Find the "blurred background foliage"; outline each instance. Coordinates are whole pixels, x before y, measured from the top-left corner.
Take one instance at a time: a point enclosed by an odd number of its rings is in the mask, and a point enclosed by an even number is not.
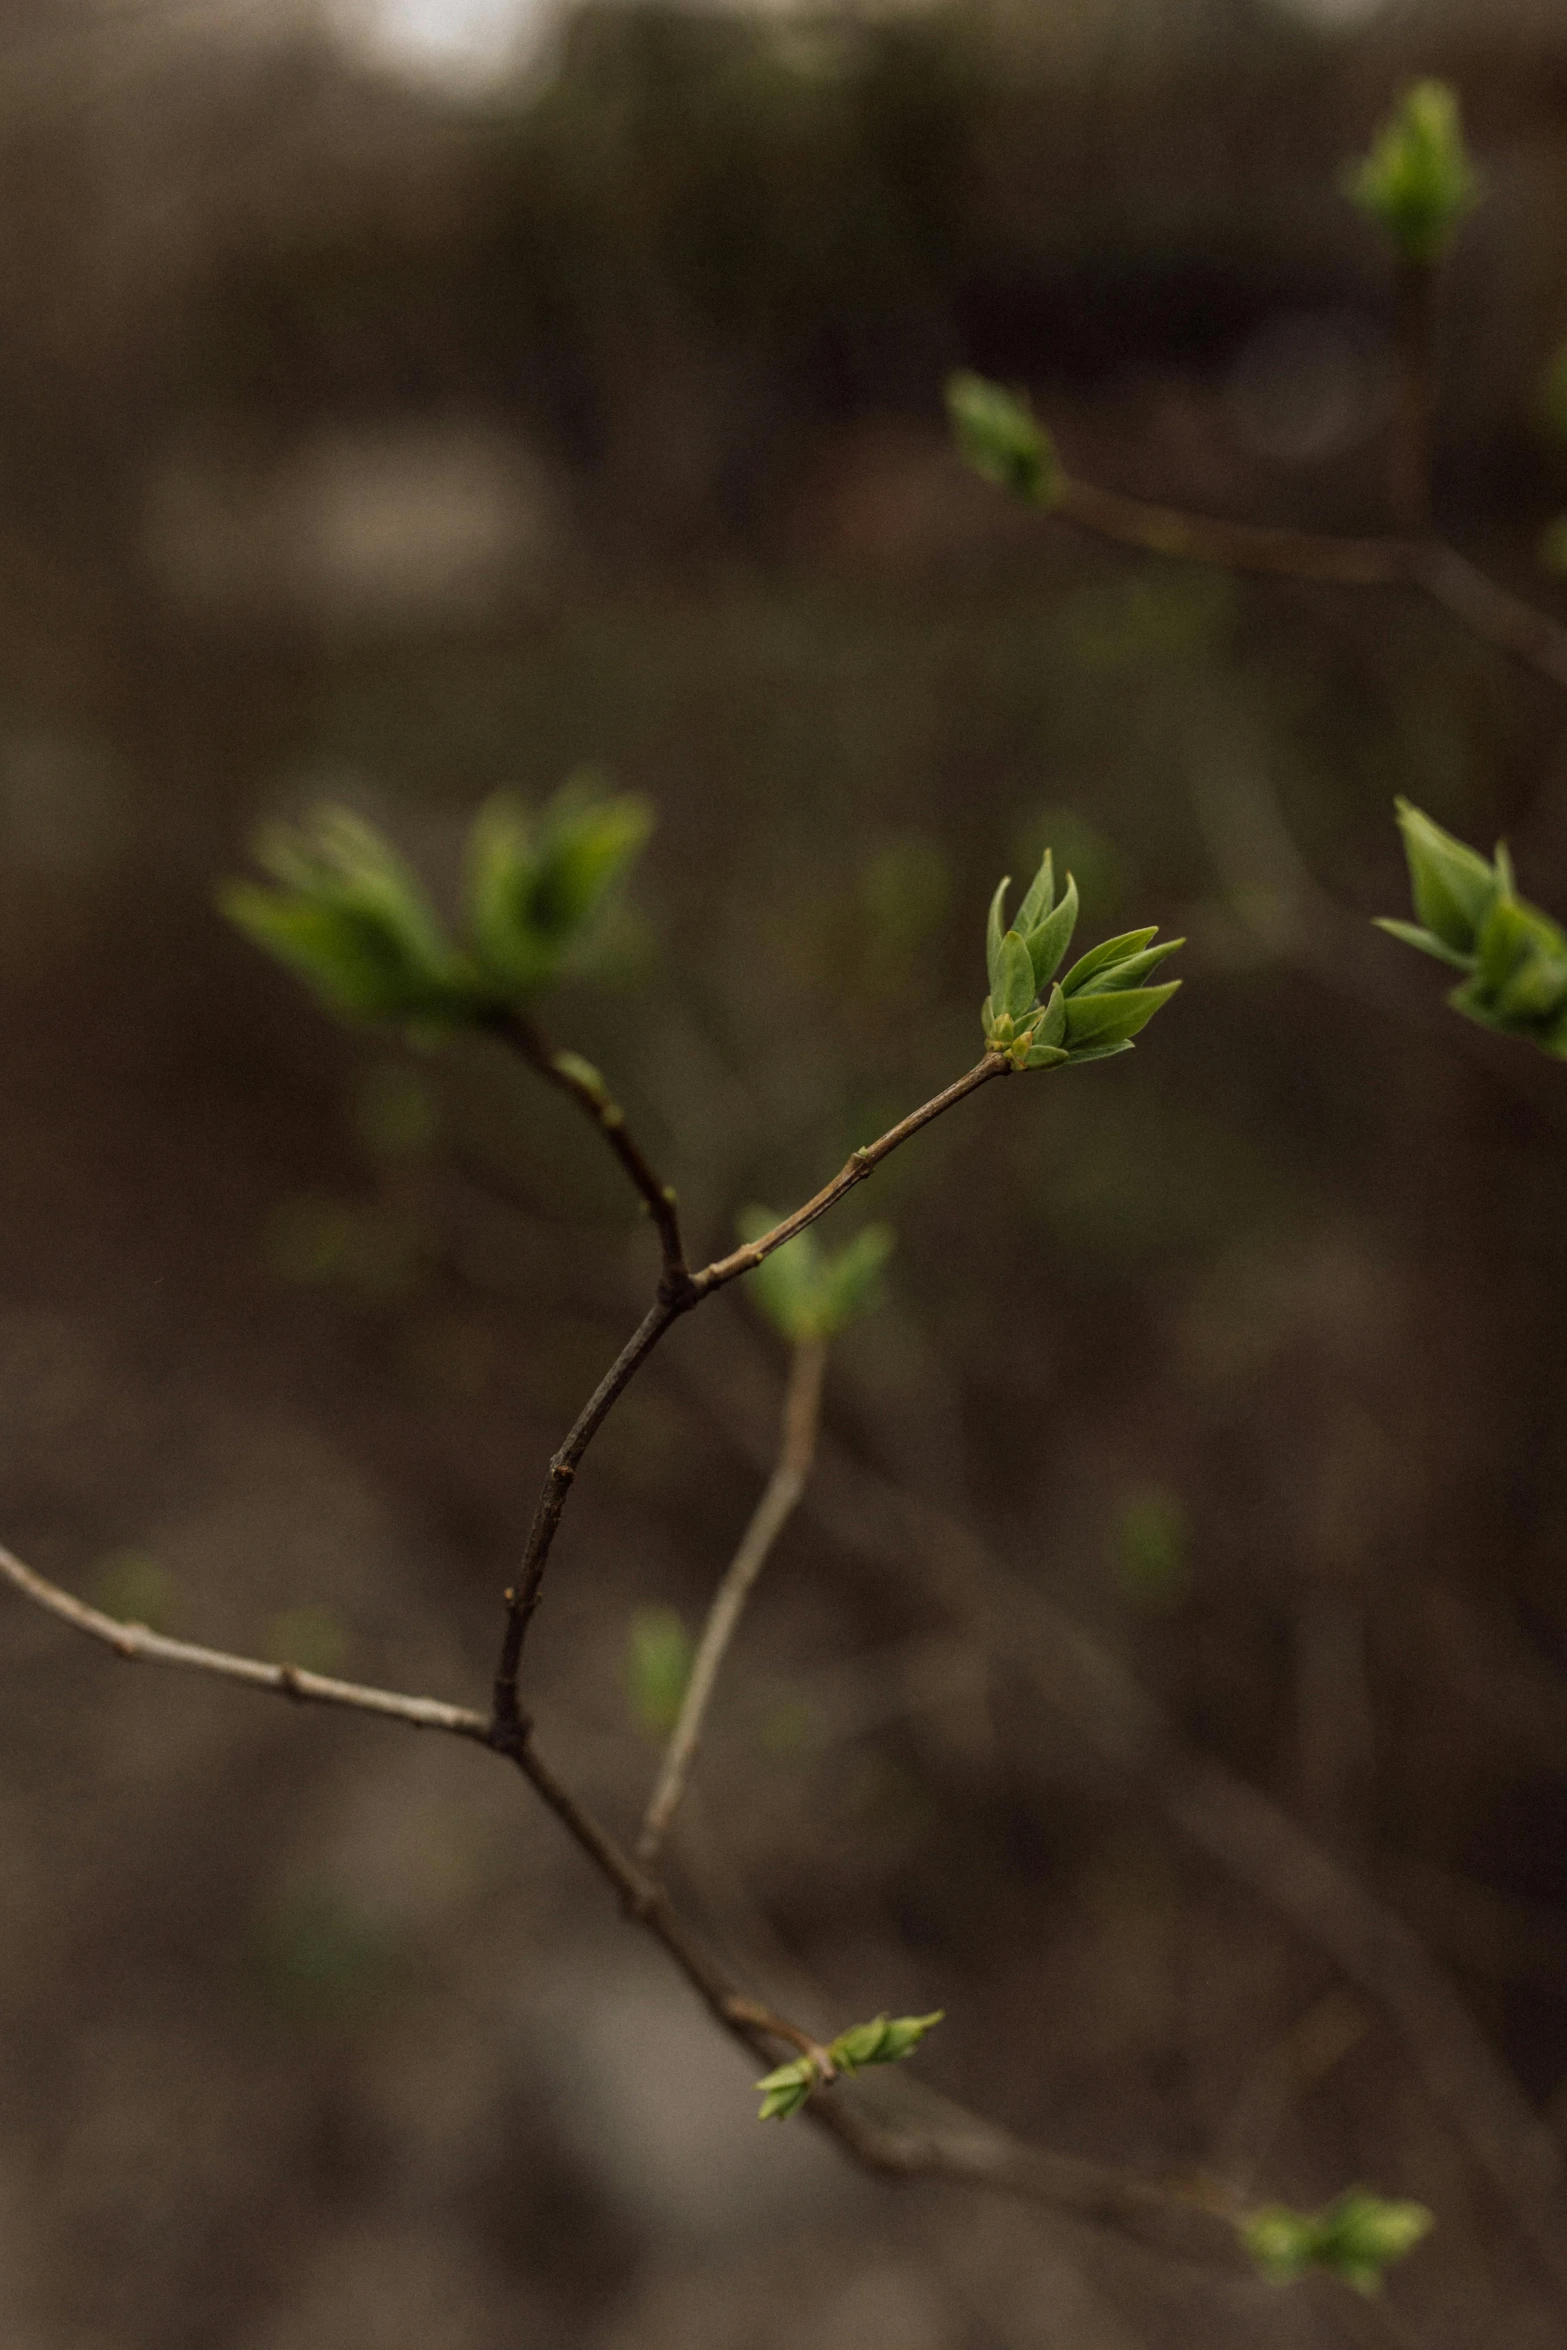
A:
[[[551,22],[513,75],[422,79],[306,11],[49,3],[11,11],[1,53],[0,931],[6,1540],[72,1585],[177,1632],[461,1696],[485,1687],[503,1585],[548,1451],[626,1329],[652,1246],[571,1110],[478,1042],[441,1061],[335,1031],[211,913],[254,828],[330,793],[384,824],[450,901],[466,821],[498,787],[539,799],[584,760],[657,803],[661,823],[599,973],[549,1006],[552,1036],[603,1066],[712,1251],[749,1199],[793,1200],[976,1055],[988,893],[1051,842],[1084,893],[1083,943],[1136,919],[1187,933],[1183,992],[1131,1061],[990,1090],[877,1175],[875,1210],[899,1228],[886,1305],[835,1349],[828,1414],[838,1441],[981,1532],[1152,1683],[1201,1743],[1278,1795],[1428,1933],[1552,2127],[1567,2126],[1567,1653],[1562,1079],[1460,1021],[1366,916],[1404,904],[1394,793],[1483,844],[1507,832],[1529,897],[1567,908],[1567,779],[1559,698],[1418,607],[1129,559],[1009,510],[949,454],[939,387],[958,364],[1026,384],[1077,472],[1213,512],[1368,530],[1383,516],[1389,299],[1379,252],[1337,176],[1411,74],[1454,81],[1487,186],[1444,288],[1438,507],[1462,545],[1549,602],[1532,550],[1567,481],[1541,385],[1567,327],[1567,25],[1551,6],[1122,0],[767,15],[585,6]],[[6,1614],[0,2297],[12,2338],[56,2350],[556,2342],[928,2350],[1347,2340],[1329,2304],[1191,2280],[1023,2213],[875,2196],[753,2122],[744,2071],[643,1963],[549,1830],[467,1759],[110,1670]],[[1557,2342],[1519,2251],[1416,2089],[1388,2030],[1279,1926],[1127,1804],[996,1660],[803,1519],[768,1569],[682,1835],[693,1900],[781,1997],[809,1969],[827,2030],[878,2010],[949,2009],[921,2072],[1048,2141],[1148,2163],[1209,2160],[1307,2207],[1361,2177],[1440,2214],[1395,2292],[1421,2342]],[[752,1504],[780,1384],[777,1342],[732,1300],[680,1330],[594,1451],[539,1626],[539,1704],[556,1748],[622,1824],[650,1767],[643,1724]]]

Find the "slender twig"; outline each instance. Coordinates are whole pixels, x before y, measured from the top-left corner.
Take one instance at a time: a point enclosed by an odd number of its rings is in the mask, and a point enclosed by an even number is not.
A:
[[[1414,588],[1448,611],[1474,636],[1506,652],[1558,686],[1567,689],[1567,627],[1498,585],[1442,540],[1416,537],[1354,538],[1237,523],[1157,505],[1072,478],[1063,479],[1052,511],[1093,535],[1155,554],[1198,562],[1231,571],[1274,574],[1310,583]]]
[[[780,2044],[811,2055],[822,2075],[804,2110],[863,2167],[890,2179],[941,2177],[1013,2195],[1102,2223],[1215,2222],[1198,2239],[1204,2256],[1222,2261],[1236,2258],[1233,2230],[1246,2214],[1241,2199],[1221,2183],[1196,2172],[1153,2177],[1038,2149],[942,2100],[948,2127],[914,2132],[893,2128],[844,2099],[826,2052],[813,2036],[739,1989],[675,1911],[665,1891],[644,1874],[546,1763],[526,1726],[498,1734],[486,1715],[435,1700],[376,1689],[167,1638],[143,1626],[125,1624],[77,1599],[0,1547],[0,1576],[31,1601],[123,1657],[191,1669],[295,1700],[314,1701],[444,1731],[508,1757],[636,1921],[661,1947],[722,2028],[758,2060],[771,2066]]]
[[[1404,255],[1397,263],[1395,282],[1395,357],[1396,375],[1391,443],[1390,502],[1395,528],[1415,536],[1430,530],[1436,386],[1434,355],[1436,271],[1428,260]]]
[[[511,1046],[539,1076],[572,1099],[597,1128],[644,1203],[658,1233],[663,1262],[661,1292],[672,1302],[680,1300],[690,1280],[674,1189],[660,1179],[629,1129],[624,1112],[595,1070],[575,1056],[552,1050],[533,1018],[515,1009],[496,1014],[490,1022],[493,1031]]]
[[[551,1547],[581,1458],[610,1409],[671,1324],[694,1299],[688,1294],[681,1303],[658,1297],[594,1391],[551,1460],[531,1526],[517,1583],[505,1594],[507,1614],[493,1692],[494,1721],[497,1728],[514,1728],[519,1722],[518,1676],[526,1633],[538,1605]]]
[[[602,1421],[674,1320],[732,1279],[746,1273],[828,1211],[892,1152],[926,1125],[993,1078],[1010,1073],[1011,1064],[1000,1054],[988,1053],[975,1067],[867,1146],[855,1151],[837,1176],[800,1208],[763,1236],[684,1280],[677,1290],[662,1281],[657,1298],[576,1419],[550,1463],[515,1584],[506,1593],[506,1618],[494,1685],[493,1720],[496,1730],[511,1735],[522,1721],[517,1681],[527,1632],[538,1605],[550,1553],[578,1465]]]
[[[1251,1890],[1366,1994],[1395,2027],[1432,2103],[1513,2214],[1520,2233],[1559,2295],[1567,2295],[1567,2163],[1439,1962],[1402,1918],[1260,1790],[1190,1745],[1172,1719],[1122,1662],[1044,1595],[1036,1580],[1012,1574],[972,1529],[824,1439],[803,1507],[836,1542],[889,1570],[905,1593],[911,1580],[1024,1679],[1042,1703],[1071,1724],[1087,1751],[1161,1813],[1178,1833]],[[751,1416],[736,1405],[746,1386],[733,1356],[702,1388],[745,1449],[757,1454]]]
[[[804,1491],[816,1447],[826,1349],[821,1337],[806,1337],[795,1345],[784,1400],[779,1454],[765,1490],[713,1598],[697,1647],[676,1724],[669,1740],[639,1836],[636,1858],[644,1868],[652,1868],[684,1793],[722,1664],[751,1590],[775,1542]]]
[[[152,1662],[199,1671],[301,1701],[326,1704],[400,1720],[415,1727],[441,1730],[483,1743],[490,1742],[490,1717],[467,1708],[335,1679],[294,1666],[237,1655],[166,1637],[141,1624],[124,1622],[85,1603],[38,1574],[0,1546],[0,1575],[33,1601],[78,1630],[107,1645],[123,1660]]]
[[[854,1152],[838,1175],[804,1204],[763,1235],[706,1266],[691,1278],[698,1299],[757,1267],[765,1258],[827,1213],[890,1154],[931,1121],[994,1078],[1011,1073],[1011,1063],[1001,1054],[991,1052],[960,1078],[869,1145]]]

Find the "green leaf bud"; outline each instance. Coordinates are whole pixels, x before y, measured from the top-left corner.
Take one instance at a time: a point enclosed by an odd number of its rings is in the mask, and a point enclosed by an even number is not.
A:
[[[946,400],[958,447],[965,461],[984,477],[1032,503],[1048,508],[1059,494],[1060,474],[1053,443],[1025,398],[966,370],[952,375],[946,385]]]
[[[1403,801],[1399,809],[1420,925],[1382,918],[1377,925],[1403,942],[1468,974],[1447,999],[1452,1007],[1481,1024],[1527,1039],[1555,1057],[1567,1057],[1567,934],[1544,912],[1517,897],[1510,859],[1501,845],[1490,863]]]
[[[1383,229],[1401,259],[1429,266],[1441,259],[1460,223],[1478,200],[1479,182],[1464,145],[1456,93],[1445,83],[1430,78],[1409,86],[1375,136],[1369,153],[1346,173],[1345,187],[1352,200]]]
[[[763,2092],[763,2100],[758,2119],[787,2119],[805,2102],[820,2076],[815,2062],[808,2056],[802,2056],[777,2068],[754,2085]]]
[[[899,2061],[909,2056],[928,2032],[944,2018],[944,2011],[935,2011],[925,2016],[890,2019],[885,2013],[867,2023],[851,2027],[832,2042],[827,2052],[836,2068],[847,2075],[871,2065]]]
[[[1279,2205],[1267,2206],[1251,2214],[1240,2226],[1241,2239],[1262,2273],[1275,2283],[1288,2284],[1316,2268],[1333,2275],[1359,2292],[1372,2293],[1380,2289],[1386,2268],[1412,2251],[1434,2224],[1432,2212],[1417,2203],[1388,2201],[1364,2189],[1354,2187],[1314,2215]]]

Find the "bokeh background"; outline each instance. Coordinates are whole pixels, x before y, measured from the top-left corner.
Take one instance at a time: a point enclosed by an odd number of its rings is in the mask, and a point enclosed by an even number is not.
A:
[[[481,1047],[435,1059],[337,1030],[219,923],[211,894],[260,824],[332,796],[375,816],[449,890],[470,811],[501,784],[538,796],[585,760],[657,800],[661,827],[598,973],[552,1007],[553,1030],[606,1067],[679,1187],[704,1254],[753,1198],[788,1204],[975,1056],[987,894],[1051,840],[1081,881],[1088,935],[1146,920],[1186,933],[1185,990],[1132,1061],[986,1092],[877,1177],[900,1243],[887,1304],[838,1346],[828,1392],[838,1507],[790,1528],[744,1628],[679,1851],[681,1890],[750,1977],[816,2025],[945,2005],[922,2077],[1051,2145],[1147,2167],[1197,2162],[1301,2204],[1360,2179],[1438,2210],[1379,2331],[1341,2290],[1276,2291],[960,2190],[865,2184],[801,2128],[759,2129],[748,2076],[514,1778],[471,1752],[116,1664],[11,1598],[0,1604],[0,2318],[15,2350],[1065,2350],[1567,2339],[1524,2241],[1378,2009],[1047,1704],[1006,1609],[964,1606],[960,1529],[1160,1697],[1199,1747],[1276,1798],[1422,1934],[1549,2129],[1567,2131],[1566,1077],[1444,1012],[1438,979],[1367,927],[1404,903],[1394,792],[1483,842],[1508,831],[1529,894],[1567,906],[1563,699],[1421,607],[1136,560],[1009,509],[948,454],[939,386],[962,363],[1029,385],[1079,472],[1230,515],[1375,529],[1384,510],[1388,302],[1383,259],[1336,177],[1412,73],[1455,82],[1488,187],[1444,288],[1439,508],[1459,544],[1556,608],[1533,548],[1567,491],[1540,384],[1567,324],[1567,19],[1547,0],[1069,0],[840,12],[480,5],[11,0],[0,45],[0,1191],[3,1540],[77,1590],[185,1635],[482,1703],[505,1583],[548,1451],[640,1308],[651,1243],[566,1108]],[[595,1449],[560,1545],[533,1661],[542,1735],[611,1821],[630,1827],[654,1761],[626,1659],[657,1607],[694,1623],[757,1494],[781,1389],[779,1347],[734,1292],[677,1331]]]

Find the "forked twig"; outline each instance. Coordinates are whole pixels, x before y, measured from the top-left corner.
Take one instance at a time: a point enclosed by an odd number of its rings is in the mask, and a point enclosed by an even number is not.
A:
[[[578,1464],[606,1415],[675,1319],[721,1287],[749,1271],[829,1211],[888,1156],[928,1124],[994,1078],[1010,1073],[1011,1063],[1000,1053],[988,1052],[980,1062],[869,1145],[858,1149],[829,1183],[767,1233],[689,1276],[676,1292],[661,1282],[659,1294],[579,1415],[551,1461],[534,1516],[518,1578],[506,1595],[506,1619],[494,1683],[493,1723],[497,1733],[512,1738],[523,1722],[517,1681],[528,1628],[539,1603],[545,1571]]]
[[[687,1686],[645,1815],[637,1846],[639,1864],[652,1868],[685,1790],[719,1673],[750,1593],[774,1544],[801,1498],[815,1456],[827,1346],[821,1337],[805,1337],[795,1344],[784,1401],[779,1453],[769,1481],[712,1601],[695,1653]]]
[[[546,1764],[529,1730],[498,1738],[487,1716],[442,1701],[372,1688],[168,1638],[140,1625],[127,1625],[81,1601],[0,1548],[0,1576],[22,1595],[124,1659],[184,1667],[294,1700],[312,1701],[446,1732],[507,1756],[619,1898],[625,1913],[657,1941],[721,2027],[759,2061],[771,2065],[780,2044],[816,2056],[825,2054],[811,2035],[737,1988],[674,1909],[666,1896]],[[1178,2227],[1183,2241],[1206,2259],[1236,2264],[1235,2228],[1247,2216],[1240,2197],[1221,2183],[1194,2172],[1152,2177],[1036,2148],[954,2106],[950,2128],[908,2131],[884,2123],[835,2089],[814,2091],[803,2109],[864,2168],[890,2179],[940,2177],[1015,2196],[1101,2224]]]

